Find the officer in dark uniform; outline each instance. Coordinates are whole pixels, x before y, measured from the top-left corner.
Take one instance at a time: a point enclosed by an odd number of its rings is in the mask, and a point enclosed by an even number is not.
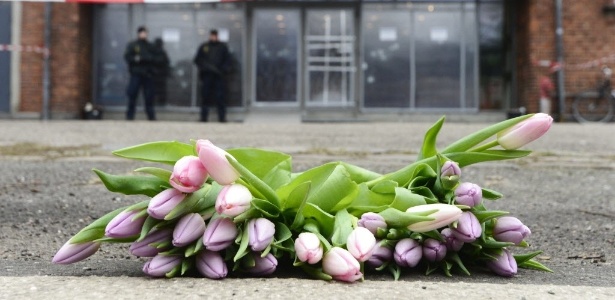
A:
[[[129,66],[130,78],[129,84],[126,92],[129,99],[126,117],[127,120],[134,120],[136,101],[140,89],[142,88],[144,96],[146,113],[149,120],[151,121],[155,120],[154,101],[154,84],[153,77],[155,72],[156,64],[159,59],[156,54],[156,50],[152,44],[147,39],[147,30],[144,26],[140,26],[137,31],[138,35],[138,39],[129,43],[126,48],[124,55],[125,60]]]
[[[228,72],[230,68],[230,56],[228,48],[226,44],[219,41],[217,30],[211,30],[209,40],[199,46],[194,58],[194,62],[198,68],[199,72],[199,76],[202,82],[202,99],[200,121],[207,122],[208,118],[208,109],[207,105],[210,101],[216,104],[219,122],[226,122],[226,93],[225,76]]]

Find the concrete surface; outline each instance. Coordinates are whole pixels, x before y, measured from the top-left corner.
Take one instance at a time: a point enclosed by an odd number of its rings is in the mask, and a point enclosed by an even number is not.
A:
[[[515,161],[486,163],[465,168],[461,178],[502,192],[506,198],[486,205],[490,208],[509,211],[524,221],[532,230],[529,249],[514,249],[515,254],[539,249],[545,252],[537,258],[555,273],[521,270],[518,275],[508,280],[476,269],[471,277],[460,275],[449,278],[439,273],[427,277],[418,271],[408,271],[395,283],[388,274],[368,273],[365,282],[352,284],[328,283],[309,279],[299,271],[283,265],[273,278],[230,278],[220,281],[192,278],[155,280],[144,277],[140,270],[143,260],[129,256],[126,245],[107,245],[88,260],[68,266],[51,265],[51,257],[70,236],[97,217],[115,208],[139,201],[140,197],[127,197],[106,191],[90,169],[97,168],[115,174],[127,174],[146,163],[121,160],[110,155],[111,150],[151,141],[207,138],[223,147],[251,146],[284,151],[293,155],[295,170],[303,170],[328,161],[343,160],[380,172],[390,172],[413,161],[429,123],[367,123],[306,124],[262,119],[242,124],[193,123],[189,122],[59,121],[0,121],[0,295],[0,299],[54,299],[115,298],[119,299],[268,298],[294,298],[301,299],[324,298],[353,299],[358,297],[379,299],[406,298],[546,299],[615,299],[615,232],[615,202],[613,195],[615,176],[615,141],[613,124],[555,124],[547,136],[527,147],[536,151],[529,157]],[[443,146],[488,124],[447,123],[444,127],[438,143]]]

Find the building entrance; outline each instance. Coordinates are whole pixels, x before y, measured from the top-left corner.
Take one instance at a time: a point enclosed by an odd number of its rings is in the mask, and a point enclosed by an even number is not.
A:
[[[10,69],[11,52],[7,51],[0,51],[0,112],[10,112]],[[0,45],[6,45],[11,44],[11,18],[12,2],[0,2]]]

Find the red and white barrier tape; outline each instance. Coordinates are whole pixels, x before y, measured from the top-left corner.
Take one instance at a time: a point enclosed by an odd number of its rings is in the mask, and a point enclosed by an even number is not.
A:
[[[24,45],[1,44],[0,44],[0,51],[6,51],[13,52],[11,51],[20,52],[25,52],[38,53],[43,54],[43,56],[47,57],[51,54],[48,48],[38,46]]]

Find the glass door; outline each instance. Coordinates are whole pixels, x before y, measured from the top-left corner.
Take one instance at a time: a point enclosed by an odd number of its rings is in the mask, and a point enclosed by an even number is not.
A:
[[[354,106],[354,78],[356,69],[355,64],[355,37],[353,8],[329,9],[316,9],[306,9],[305,32],[305,65],[306,106]]]

